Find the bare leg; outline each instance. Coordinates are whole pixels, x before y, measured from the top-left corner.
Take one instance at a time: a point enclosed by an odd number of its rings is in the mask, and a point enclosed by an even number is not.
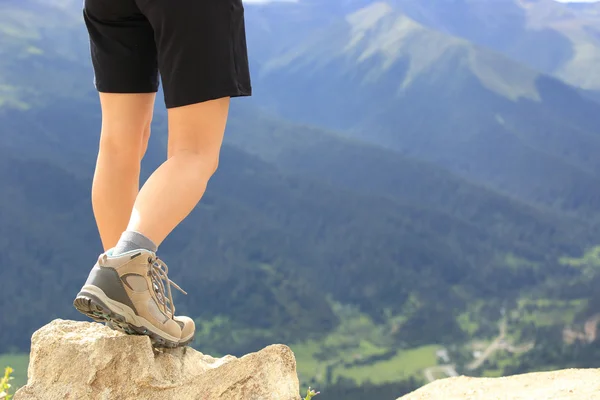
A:
[[[216,170],[228,115],[230,98],[224,98],[196,104],[169,109],[169,135],[167,160],[150,177],[140,191],[135,202],[127,230],[139,232],[151,240],[158,246],[167,236],[197,205],[204,193],[209,180]]]
[[[112,328],[128,333],[149,335],[154,344],[171,347],[187,345],[194,338],[195,326],[192,318],[174,315],[175,310],[171,293],[172,282],[166,278],[166,264],[154,257],[155,245],[136,247],[138,254],[123,254],[119,245],[139,245],[140,241],[127,240],[133,235],[147,241],[151,238],[158,244],[189,212],[199,201],[208,180],[217,167],[218,157],[228,111],[229,99],[169,111],[169,127],[170,131],[168,159],[151,177],[139,192],[140,159],[145,154],[155,95],[102,95],[103,123],[100,147],[93,189],[94,209],[105,250],[114,250],[110,255],[102,254],[73,303],[77,310],[97,321],[106,321]],[[160,284],[162,288],[161,297],[156,291]],[[111,268],[115,271],[108,274],[104,273]],[[127,306],[131,311],[125,312]]]
[[[140,163],[145,153],[149,136],[155,98],[155,94],[116,94],[100,93],[100,97],[102,109],[102,129],[96,168],[93,180],[92,193],[92,202],[94,214],[103,245],[105,251],[115,246],[119,239],[122,232],[126,229],[136,197],[139,191]]]

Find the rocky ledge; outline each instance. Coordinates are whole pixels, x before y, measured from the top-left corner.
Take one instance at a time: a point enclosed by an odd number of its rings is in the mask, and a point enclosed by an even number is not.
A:
[[[218,359],[204,354],[189,347],[159,350],[153,348],[148,337],[125,335],[98,323],[80,322],[57,319],[35,332],[32,338],[28,383],[15,394],[14,400],[172,400],[300,400],[299,385],[294,354],[288,346],[276,344],[239,358],[229,355]]]

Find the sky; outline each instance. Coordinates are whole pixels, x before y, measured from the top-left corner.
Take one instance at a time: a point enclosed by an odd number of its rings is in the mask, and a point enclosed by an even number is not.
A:
[[[244,0],[245,3],[268,3],[274,1],[281,1],[292,2],[299,1],[297,0]],[[554,0],[556,1],[564,3],[589,3],[596,2],[600,1],[600,0]]]
[[[600,0],[554,0],[556,1],[566,3],[589,3],[596,2],[600,1]]]
[[[252,3],[257,4],[268,3],[276,1],[283,2],[296,2],[299,0],[243,0],[245,4],[246,3]]]

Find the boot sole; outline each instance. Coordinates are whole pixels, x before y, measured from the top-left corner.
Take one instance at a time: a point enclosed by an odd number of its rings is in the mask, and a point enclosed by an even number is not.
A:
[[[106,323],[111,328],[129,335],[141,335],[149,337],[153,346],[157,347],[168,348],[184,347],[193,341],[193,337],[181,342],[169,338],[165,338],[155,331],[155,327],[145,327],[152,324],[139,324],[141,317],[135,315],[132,310],[126,310],[124,305],[118,307],[113,303],[115,309],[121,309],[120,312],[114,311],[107,305],[112,301],[106,297],[104,301],[100,299],[101,295],[90,293],[89,287],[88,290],[83,290],[78,294],[73,303],[74,307],[81,313],[87,316],[93,320],[100,323]]]

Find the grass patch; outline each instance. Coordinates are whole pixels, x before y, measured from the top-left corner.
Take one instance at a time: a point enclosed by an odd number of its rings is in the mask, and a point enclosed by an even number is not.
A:
[[[423,370],[428,367],[434,366],[437,362],[435,353],[440,347],[436,345],[430,345],[412,349],[399,351],[397,355],[389,360],[377,362],[371,365],[358,366],[347,368],[335,368],[333,374],[334,383],[338,377],[349,378],[355,380],[357,384],[362,384],[369,381],[375,384],[379,384],[402,380],[406,379],[413,376],[421,376]]]
[[[574,258],[564,257],[560,259],[560,263],[580,270],[584,278],[589,279],[593,278],[600,270],[600,246],[597,246],[586,251],[582,258]]]
[[[580,299],[572,300],[558,300],[543,298],[536,299],[522,298],[518,302],[518,308],[515,319],[508,324],[517,327],[527,324],[532,324],[539,327],[558,325],[568,325],[573,323],[577,314],[586,306],[586,301]]]
[[[366,315],[362,313],[355,307],[332,302],[332,307],[341,322],[337,329],[323,338],[289,345],[296,357],[298,374],[302,384],[334,384],[340,376],[354,381],[359,385],[369,380],[374,384],[396,382],[411,376],[422,377],[422,370],[437,364],[435,352],[440,347],[435,345],[403,350],[393,353],[397,348],[392,337],[401,320],[398,316],[388,315],[386,324],[376,324]]]

